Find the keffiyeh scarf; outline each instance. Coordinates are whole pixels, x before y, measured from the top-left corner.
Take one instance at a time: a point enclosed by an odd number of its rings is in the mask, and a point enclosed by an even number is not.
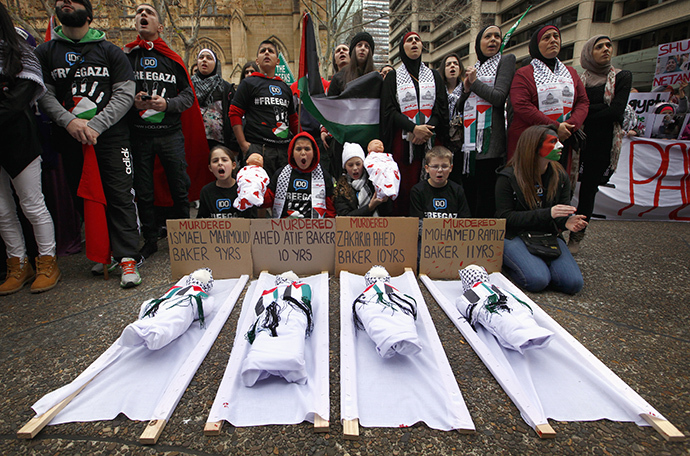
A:
[[[424,125],[430,118],[435,101],[436,89],[434,76],[431,70],[422,63],[420,66],[418,83],[419,89],[419,101],[413,82],[412,77],[403,64],[396,72],[397,100],[400,106],[401,112],[415,123],[415,125]],[[414,153],[414,146],[411,142],[409,145],[409,163],[413,163]],[[433,136],[428,143],[429,149],[432,144]],[[403,139],[406,139],[406,135],[403,131]]]
[[[575,91],[575,87],[572,76],[566,67],[557,58],[555,68],[553,72],[539,59],[532,59],[531,64],[534,70],[533,72],[538,96],[539,110],[551,119],[557,122],[564,122],[570,117],[574,101]]]
[[[319,163],[311,173],[311,218],[323,218],[326,213],[326,191],[323,171]],[[287,164],[282,170],[278,178],[273,207],[273,218],[281,218],[290,181],[291,172],[293,168]]]

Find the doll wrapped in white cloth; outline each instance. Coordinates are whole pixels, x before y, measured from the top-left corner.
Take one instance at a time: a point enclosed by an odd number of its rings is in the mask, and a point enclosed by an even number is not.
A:
[[[157,350],[164,347],[187,331],[187,330],[195,320],[199,320],[200,326],[204,326],[204,314],[209,314],[211,309],[205,307],[205,301],[213,285],[212,271],[206,267],[195,271],[184,279],[184,285],[171,287],[164,295],[159,298],[146,301],[142,304],[138,320],[130,324],[124,329],[119,342],[125,346],[135,346],[143,343],[151,350]]]
[[[252,206],[261,207],[264,201],[264,196],[268,186],[270,179],[263,167],[263,157],[255,152],[247,158],[247,165],[240,169],[237,175],[237,191],[238,195],[232,205],[237,209],[243,211]]]
[[[471,265],[459,271],[462,283],[464,294],[456,300],[456,306],[460,312],[470,323],[474,327],[478,323],[493,335],[503,347],[523,353],[525,350],[538,348],[546,346],[554,333],[538,325],[528,304],[520,300],[512,294],[490,283],[488,273],[482,266]]]
[[[291,270],[276,277],[275,287],[263,292],[255,307],[257,318],[245,336],[251,345],[241,366],[241,377],[245,386],[251,387],[257,382],[272,376],[280,376],[289,382],[305,384],[307,380],[307,373],[305,359],[305,340],[313,330],[313,314],[311,304],[311,288],[308,284],[300,282],[298,278]]]
[[[359,329],[364,329],[375,344],[378,354],[383,358],[390,358],[397,354],[411,356],[421,351],[419,340],[416,328],[417,308],[416,301],[412,297],[402,293],[390,284],[390,275],[383,266],[373,266],[364,277],[367,287],[358,297],[353,304],[353,315],[355,326]]]
[[[376,196],[380,199],[388,197],[395,201],[399,193],[400,181],[400,175],[399,168],[392,155],[384,152],[384,145],[380,140],[374,139],[368,145],[368,154],[364,161],[364,165],[370,180],[374,185],[376,192]]]

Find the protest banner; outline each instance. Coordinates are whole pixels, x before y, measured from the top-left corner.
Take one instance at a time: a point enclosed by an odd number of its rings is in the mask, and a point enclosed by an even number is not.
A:
[[[330,218],[322,219],[301,219],[288,218],[284,219],[257,219],[251,221],[251,236],[254,276],[258,277],[263,270],[273,274],[278,274],[291,270],[299,275],[311,275],[326,271],[333,275],[334,257],[335,219]]]
[[[419,218],[406,217],[392,217],[388,218],[374,217],[336,217],[336,237],[335,264],[336,274],[343,270],[356,274],[363,275],[374,265],[384,266],[392,276],[402,275],[407,267],[417,272],[417,247]]]
[[[501,271],[505,230],[505,219],[424,219],[423,223],[420,259],[420,273],[436,279],[458,279],[458,270],[472,264],[483,266],[489,273]]]
[[[683,40],[659,45],[658,50],[657,62],[653,84],[653,88],[679,84],[681,81],[690,81],[690,39]]]
[[[218,218],[216,219],[179,219],[167,221],[168,238],[171,267],[171,276],[175,280],[199,268],[207,267],[212,270],[214,278],[219,279],[236,278],[243,274],[252,274],[252,256],[250,238],[250,220],[238,218]]]
[[[294,74],[292,72],[287,61],[285,59],[282,53],[279,53],[279,62],[275,70],[275,76],[280,77],[286,84],[290,85],[295,82]]]
[[[690,221],[690,141],[624,138],[618,168],[611,178],[607,186],[600,186],[594,209],[594,216],[608,219],[633,220],[655,220]],[[578,206],[575,198],[571,204]]]
[[[628,103],[635,111],[637,118],[637,130],[639,135],[647,138],[651,137],[656,117],[654,113],[654,109],[657,104],[664,102],[668,102],[670,95],[668,92],[643,93],[633,93],[629,94]]]

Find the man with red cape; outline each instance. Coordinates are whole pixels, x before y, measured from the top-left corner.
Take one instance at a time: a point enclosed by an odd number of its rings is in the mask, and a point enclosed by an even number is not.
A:
[[[189,199],[198,199],[199,189],[214,178],[207,169],[208,146],[198,103],[184,61],[159,37],[163,30],[162,20],[154,7],[148,4],[141,4],[136,8],[135,25],[138,35],[135,41],[126,45],[124,49],[134,70],[136,88],[134,106],[130,113],[134,170],[134,186],[137,196],[140,222],[145,243],[140,252],[145,258],[156,252],[159,232],[154,209],[154,200],[163,198],[169,201],[159,201],[159,205],[169,205],[171,199],[173,208],[171,218],[189,218]],[[164,172],[159,172],[153,167],[157,157]],[[169,188],[168,198],[162,194]]]

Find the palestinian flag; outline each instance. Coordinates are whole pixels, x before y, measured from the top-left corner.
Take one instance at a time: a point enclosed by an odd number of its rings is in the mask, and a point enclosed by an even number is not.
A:
[[[298,86],[301,93],[301,100],[304,106],[335,138],[341,144],[348,142],[359,143],[366,151],[366,146],[371,140],[379,137],[379,127],[380,95],[382,83],[382,79],[378,72],[373,72],[358,78],[348,84],[341,95],[334,97],[326,97],[319,70],[314,29],[310,15],[306,12],[303,17],[302,28],[302,36],[298,78]]]
[[[161,123],[165,116],[165,112],[161,112],[151,109],[147,109],[149,110],[140,111],[140,115],[143,120],[147,122],[154,123]]]
[[[87,97],[74,96],[73,99],[74,107],[69,111],[78,118],[90,120],[96,115],[97,111],[97,105]]]

